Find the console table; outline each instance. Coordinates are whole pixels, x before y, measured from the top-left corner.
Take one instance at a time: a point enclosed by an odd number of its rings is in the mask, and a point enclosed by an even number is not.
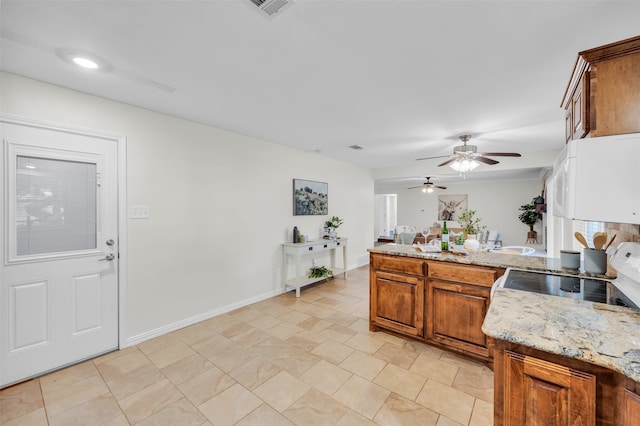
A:
[[[326,279],[327,278],[308,278],[308,273],[302,270],[301,262],[303,257],[322,252],[330,252],[331,264],[330,268],[333,272],[333,276],[343,273],[345,278],[347,277],[347,238],[340,238],[336,240],[323,239],[310,241],[303,243],[283,243],[283,267],[282,271],[283,277],[283,292],[286,292],[288,287],[295,288],[296,292],[296,297],[300,297],[300,288],[308,284]],[[288,278],[289,256],[295,258],[296,274],[294,278]],[[336,250],[342,247],[343,261],[344,268],[335,268]]]

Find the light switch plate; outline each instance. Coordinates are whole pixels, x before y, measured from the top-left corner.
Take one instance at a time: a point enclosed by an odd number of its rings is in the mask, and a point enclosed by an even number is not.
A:
[[[149,219],[150,217],[150,206],[130,206],[129,209],[129,218],[134,219]]]

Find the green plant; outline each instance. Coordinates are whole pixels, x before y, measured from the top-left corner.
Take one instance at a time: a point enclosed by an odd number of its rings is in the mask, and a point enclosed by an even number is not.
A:
[[[454,243],[457,245],[463,245],[465,240],[465,237],[463,233],[461,233],[457,236],[456,237]]]
[[[542,218],[541,214],[535,211],[535,205],[534,201],[540,196],[535,196],[531,202],[520,206],[519,210],[523,212],[518,215],[518,217],[521,222],[529,226],[531,232],[534,230],[534,225]]]
[[[324,266],[312,266],[310,269],[310,274],[309,272],[308,278],[327,278],[333,276],[333,271],[329,269]]]
[[[325,227],[329,228],[336,229],[343,223],[343,220],[340,218],[336,216],[334,216],[330,218],[332,219],[326,221],[325,223]]]
[[[487,227],[479,224],[483,219],[475,216],[478,211],[466,209],[458,216],[458,221],[466,234],[477,234],[482,230]]]

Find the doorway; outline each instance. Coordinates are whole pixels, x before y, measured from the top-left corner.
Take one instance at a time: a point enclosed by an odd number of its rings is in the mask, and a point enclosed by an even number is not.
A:
[[[376,199],[375,222],[375,236],[376,240],[380,238],[389,238],[393,239],[393,233],[397,224],[397,194],[379,194],[374,198]]]
[[[0,249],[2,260],[0,275],[0,388],[119,348],[122,341],[123,270],[125,235],[122,218],[124,209],[124,139],[94,132],[0,116],[2,147],[0,162],[1,233],[4,243]]]

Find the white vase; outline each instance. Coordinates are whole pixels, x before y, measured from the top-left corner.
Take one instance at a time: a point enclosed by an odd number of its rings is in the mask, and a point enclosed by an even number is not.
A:
[[[480,244],[478,240],[476,239],[476,235],[467,235],[467,238],[464,243],[464,248],[467,250],[476,250],[479,248]]]

